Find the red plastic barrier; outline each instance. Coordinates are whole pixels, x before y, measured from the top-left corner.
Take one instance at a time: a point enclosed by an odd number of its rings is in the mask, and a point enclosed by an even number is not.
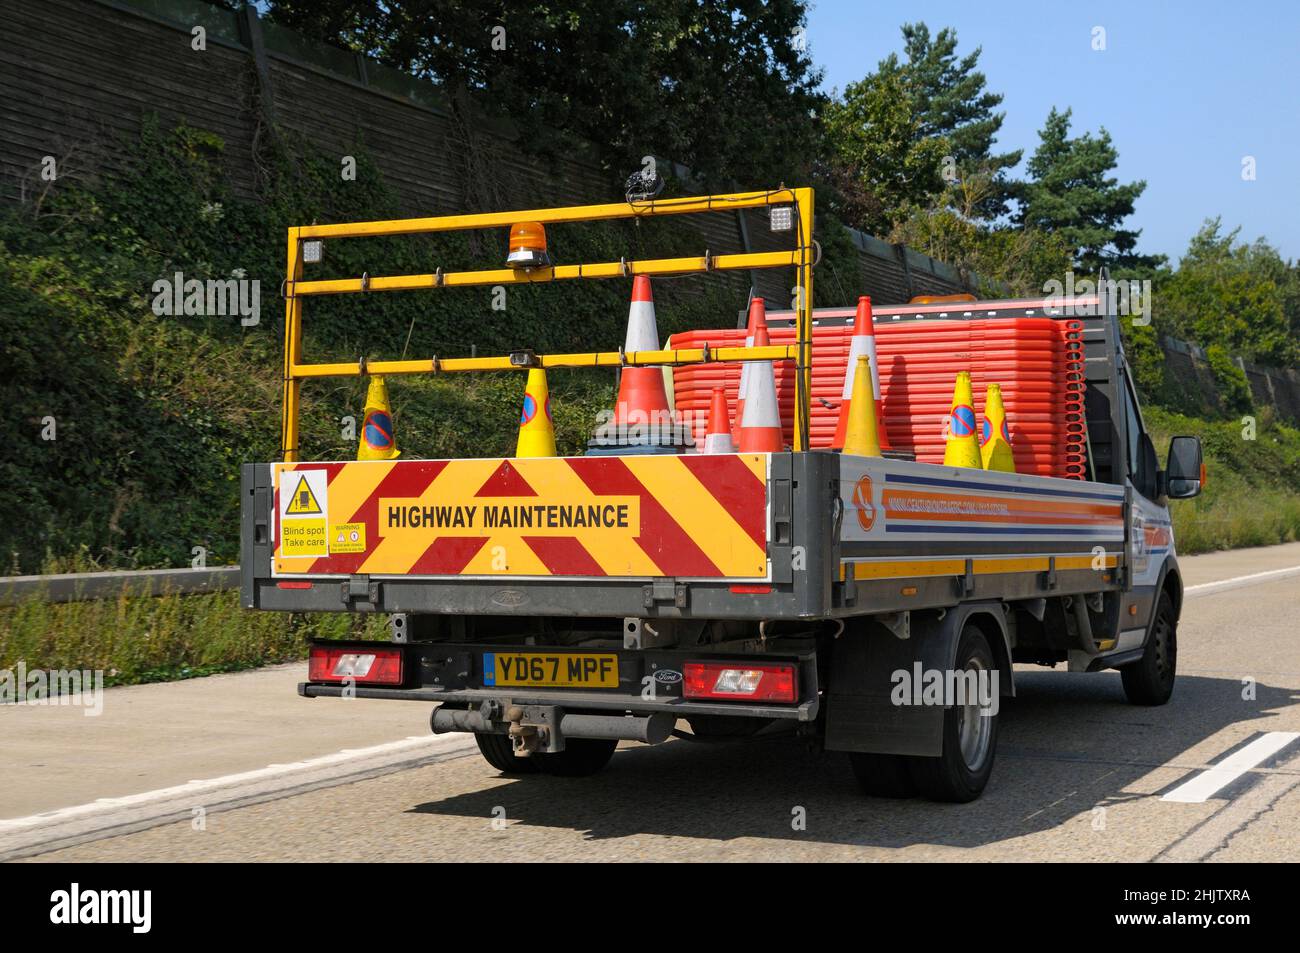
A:
[[[1036,317],[894,322],[877,320],[876,327],[884,422],[891,446],[914,454],[920,462],[942,463],[944,432],[957,371],[971,371],[976,413],[982,417],[986,384],[1000,384],[1018,472],[1081,479],[1085,473],[1083,406],[1083,350],[1081,321]],[[815,448],[829,447],[835,431],[847,361],[851,325],[814,327],[810,444]],[[740,378],[740,364],[679,366],[674,372],[675,404],[679,412],[687,412],[697,440],[702,442],[713,387],[724,386],[733,412]],[[685,332],[670,337],[669,348],[740,346],[745,342],[742,328]],[[792,440],[794,397],[793,361],[781,361],[775,367],[778,400],[787,444]],[[794,344],[794,328],[771,329],[773,345]]]

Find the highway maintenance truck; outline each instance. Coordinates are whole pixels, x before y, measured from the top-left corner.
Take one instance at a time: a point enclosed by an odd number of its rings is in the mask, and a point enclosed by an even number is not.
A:
[[[1162,705],[1173,691],[1182,590],[1167,502],[1199,493],[1204,476],[1198,440],[1175,437],[1163,470],[1145,428],[1119,334],[1118,296],[1104,274],[1093,292],[1066,300],[923,299],[890,308],[813,309],[814,191],[782,187],[768,191],[499,213],[297,227],[289,230],[281,462],[245,464],[242,474],[242,603],[253,610],[388,613],[391,641],[313,641],[303,696],[376,698],[433,703],[433,732],[472,732],[491,767],[510,774],[590,775],[607,764],[620,741],[718,740],[787,730],[828,751],[847,753],[866,793],[968,802],[982,792],[993,768],[1001,700],[1014,695],[1017,662],[1088,672],[1117,669],[1131,703]],[[305,304],[318,294],[430,292],[574,280],[631,280],[633,301],[627,341],[615,351],[545,356],[524,348],[502,356],[306,363],[301,342]],[[527,377],[516,457],[450,460],[397,457],[382,379],[387,375],[508,372]],[[764,217],[789,250],[587,263],[551,261],[544,231],[552,224],[743,212]],[[509,229],[506,268],[313,280],[325,244],[357,237]],[[738,327],[692,331],[661,346],[654,332],[651,281],[663,275],[748,274],[764,268],[794,269],[793,310],[768,316],[753,298]],[[298,436],[299,392],[305,380],[368,376],[371,387],[358,460],[302,460]],[[582,456],[556,457],[544,372],[557,366],[619,369],[619,408]],[[707,406],[710,421],[685,419]]]

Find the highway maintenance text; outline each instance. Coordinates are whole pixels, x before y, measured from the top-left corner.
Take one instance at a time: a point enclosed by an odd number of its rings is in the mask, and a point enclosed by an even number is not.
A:
[[[509,504],[491,503],[475,505],[386,505],[385,510],[388,528],[401,529],[478,529],[487,530],[508,528],[545,529],[590,528],[626,529],[632,526],[631,506],[627,503],[613,504],[586,504],[582,505],[519,503]]]

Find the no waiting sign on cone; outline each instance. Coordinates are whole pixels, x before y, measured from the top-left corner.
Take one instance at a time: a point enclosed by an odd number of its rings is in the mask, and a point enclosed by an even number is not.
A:
[[[385,460],[397,458],[401,453],[396,447],[391,410],[383,376],[373,376],[370,381],[366,400],[361,437],[356,460]]]

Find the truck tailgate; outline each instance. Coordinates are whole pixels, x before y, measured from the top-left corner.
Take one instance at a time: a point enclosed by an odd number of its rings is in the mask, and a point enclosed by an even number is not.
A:
[[[608,577],[768,580],[768,456],[763,454],[285,463],[272,465],[272,576],[279,578],[372,576],[389,578]]]

